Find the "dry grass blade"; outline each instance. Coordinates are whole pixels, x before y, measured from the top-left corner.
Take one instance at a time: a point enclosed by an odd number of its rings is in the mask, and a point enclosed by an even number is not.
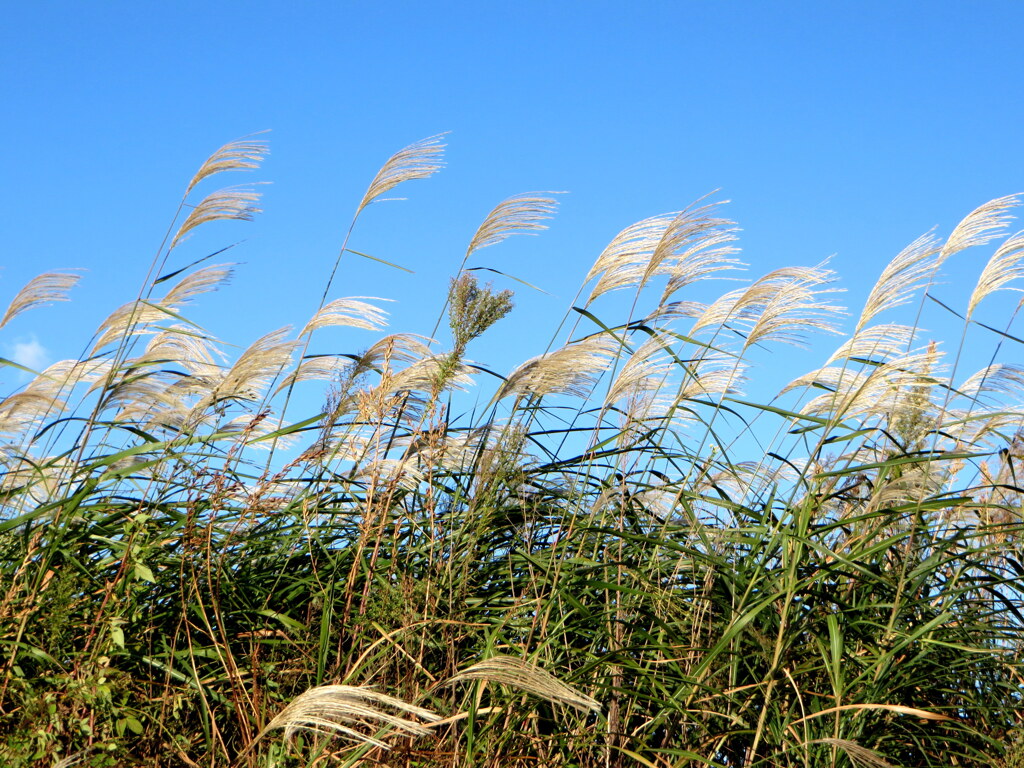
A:
[[[511,373],[495,397],[496,401],[510,395],[527,395],[542,396],[550,394],[565,394],[586,398],[598,377],[610,364],[621,348],[621,344],[611,337],[599,335],[571,344],[547,354],[529,360],[518,367]]]
[[[1001,235],[1013,217],[1006,212],[1019,204],[1019,195],[1010,195],[987,202],[973,211],[958,224],[943,247],[939,258],[940,262],[965,249],[984,244]]]
[[[557,200],[540,195],[558,193],[525,193],[507,199],[494,208],[488,215],[478,229],[468,246],[466,258],[480,249],[500,242],[514,234],[532,233],[546,229],[547,225],[542,223],[552,217],[557,207]]]
[[[263,141],[255,141],[245,138],[224,145],[205,161],[188,185],[186,192],[186,196],[191,193],[195,186],[203,180],[213,175],[221,172],[243,170],[251,170],[257,168],[268,151],[268,144]]]
[[[301,337],[321,328],[331,326],[343,326],[354,327],[373,331],[383,329],[387,324],[386,320],[387,311],[359,299],[370,298],[380,301],[385,300],[375,297],[350,297],[331,301],[316,313],[299,334]]]
[[[357,210],[357,215],[369,204],[379,197],[405,181],[428,178],[443,166],[443,155],[444,145],[442,139],[445,134],[438,134],[415,143],[404,148],[392,156],[377,173],[360,203]]]
[[[992,293],[1003,288],[1008,283],[1024,276],[1024,233],[1018,233],[1005,241],[996,251],[987,263],[969,300],[966,318],[970,319],[978,304],[986,297]]]
[[[886,266],[869,295],[855,329],[855,333],[860,331],[873,318],[882,312],[905,304],[910,298],[929,278],[937,265],[936,255],[939,251],[937,239],[930,233],[920,237],[908,246]]]
[[[67,294],[80,278],[80,275],[69,273],[44,273],[34,278],[17,293],[7,308],[0,322],[0,328],[4,327],[8,322],[18,315],[36,306],[52,302],[68,300]]]
[[[259,200],[260,194],[248,187],[233,187],[217,191],[209,195],[193,208],[173,238],[170,248],[174,248],[194,229],[206,223],[221,220],[232,220],[251,221],[254,215],[262,211],[253,204]]]
[[[861,703],[856,704],[849,704],[823,709],[792,721],[791,726],[795,726],[809,720],[843,711],[862,710],[877,710],[912,716],[931,721],[954,721],[952,717],[929,711],[902,705]]]
[[[389,745],[357,728],[377,730],[390,727],[406,736],[420,737],[432,734],[430,727],[389,711],[391,709],[432,723],[440,720],[439,716],[430,711],[368,688],[342,685],[325,685],[308,690],[296,698],[261,731],[254,743],[271,730],[284,729],[286,738],[290,738],[299,730],[307,730],[319,733],[343,735],[357,741],[388,749]]]
[[[601,712],[601,705],[595,699],[566,684],[550,673],[538,666],[516,657],[501,655],[479,662],[463,670],[448,680],[447,684],[465,680],[479,680],[511,686],[532,694],[551,702],[568,705],[583,711]]]
[[[893,768],[893,766],[878,753],[851,740],[838,738],[823,738],[807,742],[807,744],[824,744],[840,748],[855,768]]]

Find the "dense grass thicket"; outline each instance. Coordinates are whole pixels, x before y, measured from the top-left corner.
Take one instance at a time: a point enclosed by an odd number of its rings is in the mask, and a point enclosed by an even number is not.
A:
[[[559,331],[536,342],[539,355],[501,376],[473,365],[493,324],[514,322],[513,296],[476,281],[479,251],[512,235],[543,229],[556,204],[543,192],[513,197],[498,205],[475,233],[438,306],[439,327],[386,335],[384,310],[370,298],[338,298],[333,280],[357,254],[345,244],[305,328],[272,330],[238,353],[188,320],[188,303],[227,280],[231,267],[199,259],[182,241],[196,227],[257,214],[256,192],[239,186],[204,193],[212,177],[257,167],[264,144],[249,138],[221,147],[195,174],[138,297],[109,314],[81,359],[55,363],[0,400],[0,763],[6,766],[648,766],[1019,766],[1022,627],[1021,487],[1024,368],[1000,361],[1022,352],[1012,324],[980,326],[975,310],[1024,276],[1024,235],[1008,235],[1014,198],[997,199],[969,214],[945,239],[925,234],[884,267],[862,310],[846,313],[837,305],[836,276],[824,266],[779,269],[700,304],[704,281],[736,273],[735,228],[717,204],[702,203],[629,226],[598,256]],[[750,353],[800,341],[809,334],[833,334],[835,351],[778,393],[743,395]],[[375,177],[353,217],[398,185],[440,169],[442,144],[436,136],[397,152]],[[944,351],[918,328],[923,311],[941,313],[990,345],[983,370],[966,370],[959,338]],[[940,304],[933,288],[944,263],[971,248],[978,282],[960,305]],[[67,296],[78,276],[49,272],[17,293],[2,320]],[[372,346],[325,355],[315,338],[328,325],[380,332]],[[319,410],[295,413],[315,386],[322,386]]]

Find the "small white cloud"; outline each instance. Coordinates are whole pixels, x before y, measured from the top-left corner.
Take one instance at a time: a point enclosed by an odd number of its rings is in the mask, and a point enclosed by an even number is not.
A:
[[[49,352],[39,341],[34,334],[29,337],[17,340],[7,346],[10,351],[9,357],[13,362],[40,372],[47,366],[49,358]]]

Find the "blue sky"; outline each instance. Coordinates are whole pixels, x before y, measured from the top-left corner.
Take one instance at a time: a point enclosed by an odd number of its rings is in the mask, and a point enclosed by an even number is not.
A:
[[[348,257],[332,294],[394,297],[392,330],[430,333],[448,282],[478,224],[496,202],[529,190],[568,190],[549,232],[483,250],[473,263],[506,271],[545,289],[551,296],[520,290],[515,318],[498,325],[476,359],[502,371],[543,350],[581,280],[605,244],[622,228],[642,218],[678,209],[714,190],[743,230],[741,244],[751,278],[781,266],[831,261],[848,292],[843,301],[856,310],[881,269],[903,246],[935,225],[946,235],[967,212],[993,197],[1024,191],[1024,156],[1021,152],[1024,6],[1014,2],[559,2],[509,3],[197,3],[10,3],[0,33],[0,146],[2,247],[0,305],[41,270],[86,268],[72,302],[28,313],[0,333],[1,355],[36,353],[38,364],[78,355],[106,314],[135,295],[188,179],[210,152],[231,139],[268,128],[272,152],[261,171],[226,183],[269,180],[257,222],[209,226],[176,256],[181,263],[242,239],[227,258],[242,262],[231,285],[199,301],[189,314],[222,339],[243,346],[283,324],[302,325],[314,310],[352,213],[376,170],[392,152],[418,139],[449,130],[448,167],[438,176],[400,189],[407,201],[373,206],[360,223],[350,245],[415,270],[414,276]],[[821,364],[822,358],[781,352],[765,375],[782,380]],[[990,250],[950,265],[949,296],[973,280]],[[374,338],[357,331],[324,341],[355,352]],[[994,301],[991,320],[1004,319],[1015,298]]]

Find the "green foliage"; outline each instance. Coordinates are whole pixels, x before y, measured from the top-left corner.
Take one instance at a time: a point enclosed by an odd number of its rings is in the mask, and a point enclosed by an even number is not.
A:
[[[297,339],[271,332],[236,355],[182,314],[181,305],[225,281],[231,271],[182,254],[185,233],[215,220],[251,218],[256,193],[231,187],[194,201],[194,187],[223,172],[254,169],[265,148],[250,140],[223,147],[196,173],[138,298],[113,313],[98,330],[89,357],[58,363],[0,402],[0,708],[0,762],[6,765],[273,766],[327,765],[450,766],[947,766],[1020,765],[1021,637],[1021,368],[996,362],[971,377],[943,367],[937,344],[914,348],[917,326],[872,322],[920,296],[920,317],[943,259],[1003,234],[1012,199],[995,200],[969,215],[944,244],[922,238],[884,270],[855,329],[824,366],[797,378],[770,402],[753,403],[738,391],[752,354],[838,325],[832,274],[821,267],[780,269],[703,305],[696,301],[705,282],[734,266],[733,227],[711,204],[648,219],[624,230],[596,260],[570,336],[497,382],[488,408],[461,408],[461,388],[487,375],[465,363],[467,348],[512,311],[512,292],[482,285],[460,264],[447,296],[449,347],[411,334],[386,335],[358,354],[322,354],[315,334],[328,325],[378,332],[384,312],[360,299],[324,299]],[[498,204],[471,240],[467,255],[518,232],[541,230],[555,203],[531,192]],[[399,151],[379,172],[357,211],[398,184],[428,176],[441,167],[439,137]],[[1024,252],[1010,237],[984,269],[965,317],[1013,275]],[[48,274],[17,295],[2,321],[64,295],[78,277]],[[316,381],[323,407],[316,413],[290,414]],[[997,350],[1019,343],[1010,329],[992,339]],[[607,294],[629,290],[624,306]]]

